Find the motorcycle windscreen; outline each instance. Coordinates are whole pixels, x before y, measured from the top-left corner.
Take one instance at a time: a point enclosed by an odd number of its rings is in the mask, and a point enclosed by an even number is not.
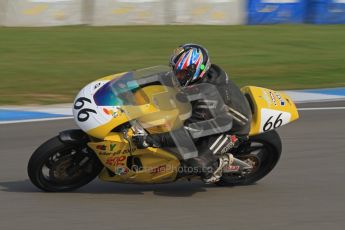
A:
[[[140,103],[145,103],[147,100],[144,95],[140,95],[143,100],[136,100],[133,96],[134,92],[139,89],[139,83],[135,80],[132,72],[128,72],[122,76],[114,79],[108,82],[99,90],[95,93],[94,98],[95,103],[99,106],[113,106],[136,105],[140,105]]]
[[[137,95],[139,91],[138,90],[146,86],[153,85],[158,85],[173,86],[170,75],[170,68],[163,66],[156,66],[126,73],[113,79],[108,82],[100,89],[93,96],[96,104],[99,106],[134,106],[143,105],[149,103],[147,96],[145,94]],[[136,97],[133,95],[136,94]]]

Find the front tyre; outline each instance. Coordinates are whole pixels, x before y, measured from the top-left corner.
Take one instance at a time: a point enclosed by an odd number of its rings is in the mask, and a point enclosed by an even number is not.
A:
[[[103,166],[95,154],[83,143],[63,143],[58,136],[57,136],[44,143],[34,152],[29,161],[27,170],[29,178],[33,184],[42,190],[50,192],[62,192],[74,190],[90,182],[99,174],[103,167]]]
[[[235,157],[253,166],[253,170],[244,175],[236,173],[228,173],[223,175],[217,185],[247,185],[252,184],[266,176],[270,172],[271,172],[276,165],[279,160],[281,154],[282,148],[281,140],[278,133],[274,130],[271,131],[267,132],[251,137],[248,142],[244,144],[238,153],[234,153],[234,157]]]

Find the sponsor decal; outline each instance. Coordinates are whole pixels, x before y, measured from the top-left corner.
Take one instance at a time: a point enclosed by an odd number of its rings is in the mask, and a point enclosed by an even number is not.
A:
[[[234,143],[230,142],[227,143],[227,144],[221,151],[222,154],[227,152],[233,148],[234,147]]]
[[[131,148],[133,149],[126,149],[122,151],[121,149],[121,153],[123,154],[127,154],[132,152],[131,151],[133,152],[136,151],[136,148]]]
[[[116,145],[117,144],[111,143],[110,144],[110,151],[112,152],[114,149]]]
[[[104,108],[103,107],[103,111],[106,115],[110,115],[115,118],[118,116],[118,112],[115,110]]]
[[[238,141],[238,138],[234,135],[226,135],[227,137],[230,141],[228,141],[228,143],[226,145],[221,151],[222,154],[227,152],[233,148],[234,148]]]
[[[98,145],[96,146],[96,150],[99,150],[98,154],[101,155],[109,155],[114,154],[113,152],[116,146],[116,144],[115,143],[110,143],[108,148],[108,146],[104,144]]]
[[[269,91],[268,90],[268,94],[266,90],[263,90],[263,94],[262,97],[268,104],[268,106],[270,106],[272,101],[276,107],[277,105],[276,97],[277,99],[278,97],[279,103],[281,106],[285,106],[285,104],[286,104],[284,100],[281,96],[280,93],[273,91],[275,92]],[[269,92],[269,97],[268,95]]]
[[[115,174],[118,175],[124,175],[128,173],[129,171],[129,169],[125,167],[121,166],[119,167],[117,167],[115,171]]]
[[[240,170],[240,166],[234,165],[227,165],[229,166],[225,166],[223,169],[224,171],[229,172],[238,172]]]
[[[97,145],[96,148],[97,150],[101,150],[105,151],[106,149],[106,145],[102,144],[104,145]]]
[[[291,105],[291,103],[289,99],[287,98],[284,99]]]
[[[277,105],[277,103],[275,99],[274,95],[270,90],[269,92],[271,99],[271,100],[276,107]]]
[[[95,84],[94,89],[95,90],[97,89],[101,86],[101,82],[99,82]]]
[[[265,100],[269,107],[270,107],[272,102],[269,96],[268,95],[267,91],[266,90],[262,90],[263,93],[262,98]]]
[[[230,139],[232,143],[236,143],[238,140],[238,138],[234,135],[228,135],[228,136]]]
[[[275,92],[276,97],[279,99],[280,103],[281,106],[285,106],[285,102],[282,98],[278,92]]]
[[[109,157],[106,162],[106,164],[113,166],[125,166],[125,162],[127,158],[126,156],[120,156],[118,157]]]
[[[118,151],[113,152],[110,154],[114,155],[118,155],[122,153],[122,150],[118,150]]]
[[[130,149],[120,150],[115,151],[113,152],[114,151],[109,152],[106,154],[103,155],[116,155],[123,154],[127,154],[131,153],[132,150],[132,152],[136,151],[136,148],[132,148],[131,152]]]
[[[166,170],[167,165],[166,167],[166,165],[163,165],[159,166],[150,170],[151,175],[152,174],[155,174],[163,172],[167,171]]]

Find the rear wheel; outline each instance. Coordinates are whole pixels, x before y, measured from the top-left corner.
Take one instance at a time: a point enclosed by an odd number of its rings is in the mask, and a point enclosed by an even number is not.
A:
[[[34,152],[29,161],[28,166],[28,174],[30,179],[33,184],[44,191],[55,192],[71,191],[80,187],[90,182],[99,174],[103,167],[103,166],[93,151],[84,144],[86,143],[65,143],[60,140],[58,136],[57,136],[44,143]]]
[[[276,165],[280,157],[282,149],[281,140],[278,133],[274,130],[267,132],[251,137],[250,138],[249,142],[242,146],[242,150],[234,154],[235,157],[245,162],[254,168],[248,172],[244,174],[237,173],[231,173],[223,174],[222,178],[218,183],[218,185],[246,185],[254,183],[259,180],[266,176]]]

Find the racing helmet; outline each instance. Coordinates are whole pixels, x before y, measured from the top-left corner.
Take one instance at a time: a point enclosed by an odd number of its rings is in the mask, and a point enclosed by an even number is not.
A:
[[[208,52],[205,48],[200,45],[194,44],[184,44],[175,49],[173,54],[170,59],[170,64],[178,80],[182,86],[186,86],[199,80],[204,77],[205,73],[207,72],[211,65],[210,60],[208,56]]]

